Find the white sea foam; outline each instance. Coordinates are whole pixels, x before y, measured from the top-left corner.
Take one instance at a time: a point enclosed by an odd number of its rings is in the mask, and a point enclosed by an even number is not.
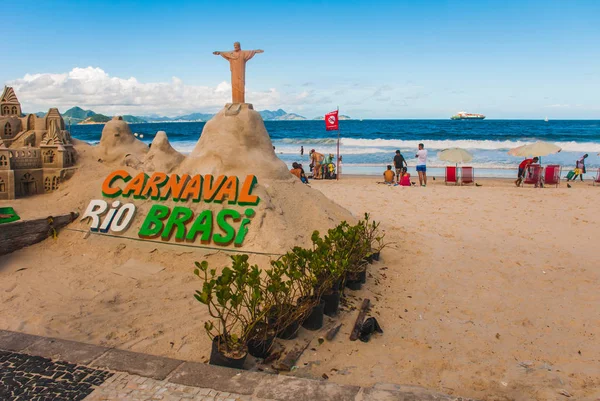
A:
[[[424,143],[426,148],[431,149],[444,149],[456,147],[465,149],[484,150],[508,150],[520,146],[532,143],[534,141],[510,141],[474,140],[411,140],[365,139],[343,138],[341,140],[342,146],[346,146],[363,147],[368,148],[373,147],[402,148],[417,148],[419,143]],[[578,142],[571,141],[567,142],[554,142],[557,146],[561,147],[563,151],[584,152],[600,152],[600,143],[592,142]]]

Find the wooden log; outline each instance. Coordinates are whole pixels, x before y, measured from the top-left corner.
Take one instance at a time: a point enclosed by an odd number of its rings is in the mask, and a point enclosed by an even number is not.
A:
[[[0,226],[0,255],[4,255],[34,244],[40,242],[49,237],[53,237],[57,233],[59,229],[67,225],[76,219],[80,215],[73,211],[72,213],[33,220],[19,221],[11,223],[7,223]]]
[[[304,351],[308,346],[312,340],[309,339],[293,348],[292,350],[288,352],[282,360],[277,362],[273,367],[275,369],[281,371],[290,371],[300,357]]]
[[[355,341],[358,339],[358,335],[361,327],[364,321],[370,305],[370,299],[364,299],[362,303],[356,320],[352,331],[350,337],[350,341]]]
[[[339,331],[342,325],[343,324],[339,324],[328,331],[325,338],[329,341],[332,341]]]

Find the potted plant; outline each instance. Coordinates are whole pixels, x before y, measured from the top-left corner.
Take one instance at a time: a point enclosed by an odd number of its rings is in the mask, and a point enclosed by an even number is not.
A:
[[[365,213],[364,226],[364,239],[368,248],[368,253],[367,257],[370,263],[373,261],[378,261],[380,257],[380,251],[388,245],[384,242],[385,234],[379,230],[380,223],[375,221],[370,221],[370,215],[367,213]]]
[[[304,300],[311,292],[311,279],[305,274],[304,263],[301,248],[297,247],[271,262],[271,269],[266,271],[267,279],[266,290],[269,307],[268,316],[269,324],[274,327],[278,337],[284,339],[291,339],[296,337],[301,324],[309,313],[312,306],[305,302],[298,303],[298,300]]]
[[[206,260],[200,263],[196,262],[195,274],[203,280],[202,290],[195,293],[194,297],[200,302],[206,305],[213,320],[205,322],[205,329],[212,341],[212,347],[210,360],[211,364],[237,368],[242,368],[247,355],[247,347],[249,339],[256,333],[256,326],[265,320],[264,299],[264,292],[261,281],[261,271],[257,265],[250,265],[248,261],[248,255],[231,255],[232,263],[231,267],[224,267],[218,275],[216,269],[209,269]]]

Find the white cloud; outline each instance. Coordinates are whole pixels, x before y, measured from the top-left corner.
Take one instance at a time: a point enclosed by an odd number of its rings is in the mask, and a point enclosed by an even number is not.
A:
[[[20,78],[5,83],[14,88],[25,112],[45,111],[52,107],[57,107],[63,112],[75,105],[108,115],[130,114],[140,116],[152,114],[174,116],[196,112],[216,112],[231,100],[231,84],[225,81],[213,86],[189,85],[176,76],[165,82],[140,82],[134,77],[124,78],[112,76],[101,68],[96,67],[76,68],[64,73],[26,74]],[[353,81],[341,81],[334,84],[319,84],[311,82],[285,83],[279,88],[270,88],[257,91],[248,86],[246,97],[258,110],[281,108],[289,112],[299,112],[309,118],[323,114],[339,105],[343,109],[354,106],[354,111],[360,110],[361,116],[386,116],[397,117],[399,108],[409,109],[424,96],[424,88],[414,85],[361,84]]]
[[[36,74],[27,74],[22,78],[7,82],[7,85],[14,87],[23,109],[29,112],[44,111],[51,107],[57,107],[62,111],[74,106],[92,109],[97,112],[109,114],[128,114],[141,115],[153,113],[164,115],[175,115],[183,113],[199,111],[216,111],[230,100],[231,85],[227,82],[222,82],[215,87],[187,85],[179,78],[173,77],[169,82],[143,83],[133,77],[127,78],[112,77],[100,68],[88,67],[86,68],[74,68],[69,73],[55,74],[48,73]],[[248,92],[247,96],[259,109],[280,106],[281,94],[274,88],[266,91]]]

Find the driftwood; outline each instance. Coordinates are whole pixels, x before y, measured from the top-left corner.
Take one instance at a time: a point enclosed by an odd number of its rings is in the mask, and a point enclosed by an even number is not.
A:
[[[311,338],[293,348],[292,350],[288,352],[282,360],[277,362],[273,367],[275,369],[281,371],[290,371],[305,350],[311,342]]]
[[[370,299],[364,299],[360,308],[360,310],[351,333],[350,338],[351,341],[357,341],[360,329],[364,321],[370,305]]]
[[[339,324],[328,331],[325,338],[329,341],[332,341],[339,331],[342,325],[343,324]]]
[[[58,230],[72,222],[78,217],[78,213],[72,211],[72,213],[33,220],[19,221],[0,225],[0,255],[4,255],[34,244],[40,242],[49,237],[55,236]]]

